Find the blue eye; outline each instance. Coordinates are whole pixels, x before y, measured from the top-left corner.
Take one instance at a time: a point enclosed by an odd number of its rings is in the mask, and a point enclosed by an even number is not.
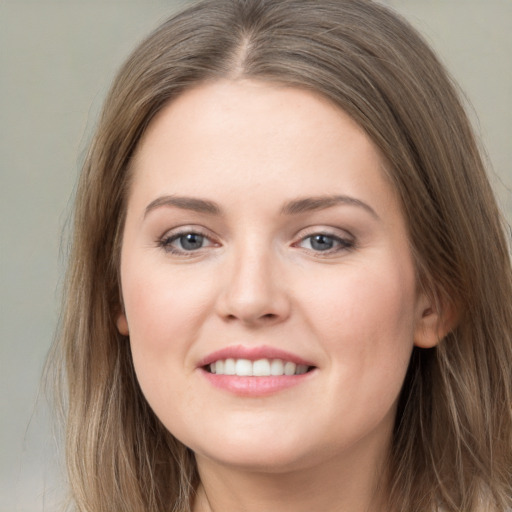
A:
[[[189,251],[200,249],[203,245],[205,238],[204,236],[196,233],[187,233],[189,234],[182,235],[175,239],[175,242],[178,242],[182,249]]]
[[[322,233],[317,233],[304,237],[297,246],[317,252],[335,252],[349,249],[354,246],[354,242],[348,239],[344,239],[333,235]]]
[[[206,236],[196,232],[182,232],[173,235],[165,236],[161,241],[160,239],[159,244],[165,251],[176,254],[185,254],[200,250],[213,244]]]
[[[313,235],[313,236],[309,237],[311,248],[318,251],[324,251],[329,250],[333,248],[336,242],[332,236],[322,235],[324,234]]]

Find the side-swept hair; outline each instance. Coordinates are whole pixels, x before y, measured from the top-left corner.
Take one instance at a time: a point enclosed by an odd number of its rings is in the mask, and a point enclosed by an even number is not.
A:
[[[512,509],[512,340],[512,284],[509,251],[502,223],[472,131],[452,82],[432,51],[409,24],[386,8],[369,0],[207,0],[194,4],[159,27],[129,58],[114,81],[83,169],[77,193],[72,246],[59,334],[52,356],[66,390],[68,470],[73,501],[80,512],[131,511],[188,511],[198,479],[193,454],[167,431],[149,407],[136,381],[128,341],[117,332],[114,321],[120,309],[119,258],[130,177],[130,160],[145,129],[159,110],[187,89],[210,80],[247,78],[315,91],[347,112],[365,131],[382,154],[388,174],[400,198],[420,284],[454,320],[454,328],[434,349],[422,350],[415,347],[400,398],[392,444],[390,511],[425,512],[441,509],[446,512],[503,511]]]

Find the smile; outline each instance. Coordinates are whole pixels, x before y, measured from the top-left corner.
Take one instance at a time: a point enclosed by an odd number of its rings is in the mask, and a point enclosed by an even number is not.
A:
[[[298,355],[270,346],[252,346],[236,345],[226,347],[208,355],[198,362],[198,369],[211,385],[226,392],[243,397],[262,397],[274,394],[309,381],[313,378],[318,369],[312,362],[304,359]]]
[[[246,377],[250,376],[257,377],[301,375],[307,373],[311,367],[304,364],[299,364],[281,359],[268,359],[264,358],[253,361],[246,359],[227,358],[218,360],[208,365],[206,370],[213,374],[222,375],[233,375]]]

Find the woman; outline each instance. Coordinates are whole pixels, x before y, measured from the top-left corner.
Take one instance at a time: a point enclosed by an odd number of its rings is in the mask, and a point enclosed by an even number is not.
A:
[[[67,454],[72,496],[78,510],[275,511],[505,511],[511,508],[511,280],[509,254],[501,220],[470,127],[453,86],[439,62],[413,29],[386,8],[367,0],[205,0],[164,23],[129,57],[112,88],[81,177],[77,198],[74,237],[57,358],[61,357],[67,380]]]

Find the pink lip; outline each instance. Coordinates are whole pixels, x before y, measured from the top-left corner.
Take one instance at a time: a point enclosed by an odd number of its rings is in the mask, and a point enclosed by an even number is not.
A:
[[[248,377],[212,374],[201,368],[199,372],[208,380],[210,384],[217,388],[238,396],[249,397],[263,397],[271,395],[302,383],[316,373],[315,370],[301,375],[285,376],[254,377]]]
[[[199,361],[198,367],[204,367],[218,360],[222,360],[230,358],[237,359],[247,359],[253,361],[260,359],[280,359],[298,364],[310,366],[314,366],[312,363],[301,358],[296,355],[270,346],[248,347],[240,345],[235,346],[231,346],[214,352],[208,355]]]
[[[237,359],[247,359],[253,361],[260,359],[281,359],[285,361],[290,361],[298,365],[314,366],[311,362],[307,361],[296,355],[282,350],[267,346],[251,347],[239,345],[224,348],[208,355],[198,362],[198,371],[215,387],[238,396],[251,397],[261,397],[268,396],[297,385],[309,379],[316,373],[314,369],[304,374],[288,376],[270,376],[260,377],[253,376],[219,375],[208,372],[205,367],[214,362],[230,358]]]

